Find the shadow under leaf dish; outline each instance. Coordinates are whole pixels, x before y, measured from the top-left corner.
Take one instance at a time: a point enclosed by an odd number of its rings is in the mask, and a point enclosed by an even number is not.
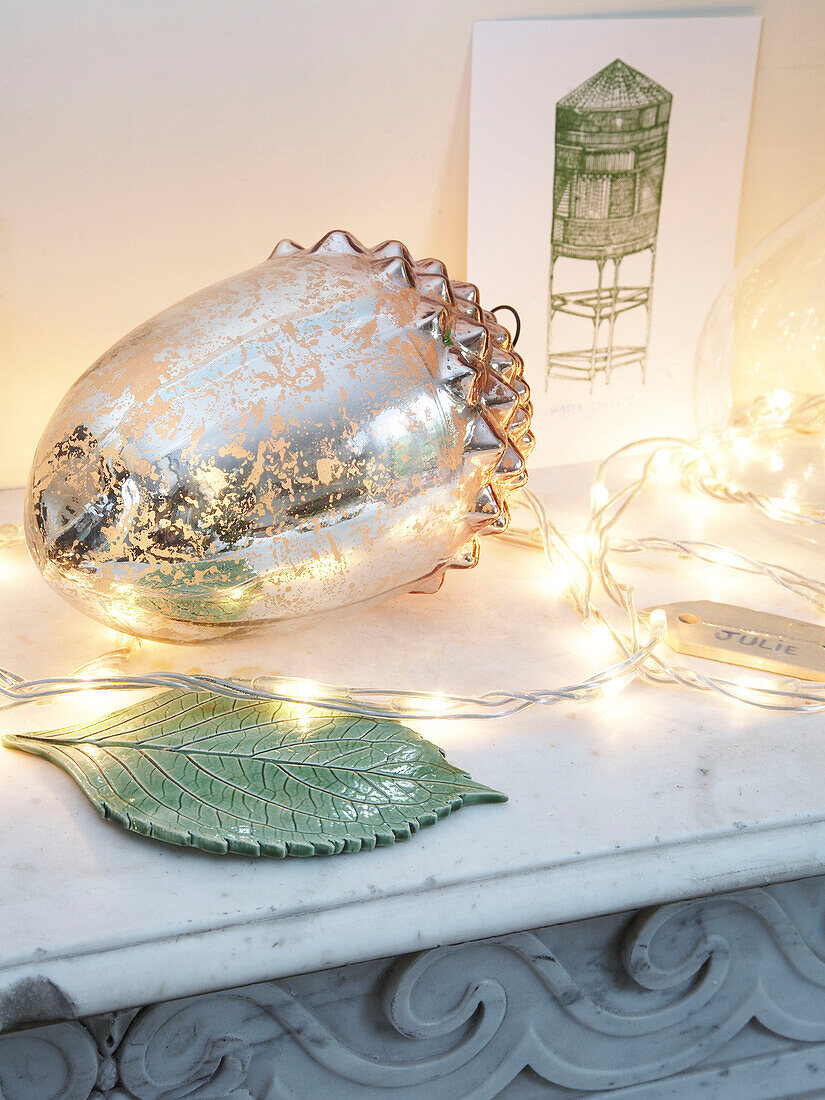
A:
[[[216,853],[279,857],[333,854],[394,844],[465,805],[506,801],[505,794],[482,785],[447,761],[442,751],[410,729],[392,721],[342,715],[301,704],[232,698],[208,693],[168,691],[81,727],[4,736],[3,745],[45,757],[70,774],[102,816],[152,838]]]

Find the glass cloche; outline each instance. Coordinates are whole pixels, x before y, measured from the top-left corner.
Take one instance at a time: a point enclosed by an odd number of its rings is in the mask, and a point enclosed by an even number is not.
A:
[[[825,521],[825,194],[767,238],[746,257],[719,294],[709,314],[698,344],[695,377],[695,402],[699,427],[720,484],[730,492],[754,493],[771,499],[782,519],[798,515]]]

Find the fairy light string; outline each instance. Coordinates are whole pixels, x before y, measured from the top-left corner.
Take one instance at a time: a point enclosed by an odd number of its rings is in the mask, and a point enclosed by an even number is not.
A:
[[[475,696],[388,687],[345,687],[273,675],[244,680],[172,671],[129,674],[129,660],[140,646],[139,639],[118,633],[112,649],[65,676],[28,680],[0,666],[0,693],[13,705],[80,691],[158,687],[208,691],[228,696],[295,703],[377,718],[478,720],[510,716],[530,706],[609,700],[634,679],[653,685],[676,685],[764,709],[797,712],[825,710],[825,684],[807,683],[764,673],[756,680],[709,674],[671,661],[663,644],[668,629],[663,609],[645,613],[638,608],[633,586],[619,578],[611,562],[629,555],[674,554],[681,559],[762,577],[822,612],[825,608],[825,583],[780,563],[766,562],[727,546],[702,541],[651,536],[631,538],[614,531],[651,482],[667,472],[691,493],[750,507],[781,523],[821,524],[825,519],[796,502],[761,495],[727,484],[718,471],[716,458],[720,445],[731,446],[731,436],[699,439],[698,443],[671,437],[642,439],[617,450],[599,465],[591,485],[589,519],[583,535],[564,531],[552,522],[542,501],[531,490],[522,491],[516,504],[531,517],[526,527],[513,526],[501,537],[511,545],[543,553],[554,590],[574,609],[586,631],[612,645],[619,659],[577,683],[530,691],[498,690]],[[802,430],[819,430],[825,417],[825,398],[818,404],[809,399],[779,408],[776,400],[752,412],[746,427],[775,422],[781,412],[783,428],[794,427],[794,417],[799,416]],[[18,524],[0,524],[0,550],[23,542],[22,529]],[[639,473],[613,487],[609,484],[618,465],[623,469],[629,460],[636,460]],[[734,442],[743,427],[732,427]]]

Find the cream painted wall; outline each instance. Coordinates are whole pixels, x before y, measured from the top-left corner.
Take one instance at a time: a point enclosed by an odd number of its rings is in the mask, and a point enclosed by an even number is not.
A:
[[[22,484],[37,437],[65,388],[112,342],[146,317],[200,286],[260,261],[282,235],[309,243],[332,226],[348,227],[368,243],[398,235],[418,254],[439,254],[457,276],[464,273],[471,26],[473,20],[506,17],[652,12],[648,0],[176,0],[0,0],[0,147],[4,151],[0,179],[0,485]],[[821,191],[825,174],[825,0],[761,0],[764,25],[740,223],[740,253]],[[506,134],[490,135],[491,156],[506,156]],[[685,10],[679,0],[662,0],[656,11]],[[697,0],[689,11],[715,10],[715,5]]]

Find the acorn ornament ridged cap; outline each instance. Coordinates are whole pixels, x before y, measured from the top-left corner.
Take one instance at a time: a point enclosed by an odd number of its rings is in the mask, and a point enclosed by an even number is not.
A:
[[[482,536],[507,528],[509,494],[526,481],[525,459],[532,448],[530,393],[508,331],[480,303],[475,285],[451,280],[442,262],[432,259],[416,261],[398,240],[367,249],[346,232],[334,231],[309,248],[281,240],[265,263],[192,295],[149,320],[114,345],[75,383],[53,416],[34,455],[24,525],[30,553],[50,585],[89,614],[120,630],[163,640],[192,641],[275,622],[305,620],[396,593],[437,590],[447,569],[474,566]]]

